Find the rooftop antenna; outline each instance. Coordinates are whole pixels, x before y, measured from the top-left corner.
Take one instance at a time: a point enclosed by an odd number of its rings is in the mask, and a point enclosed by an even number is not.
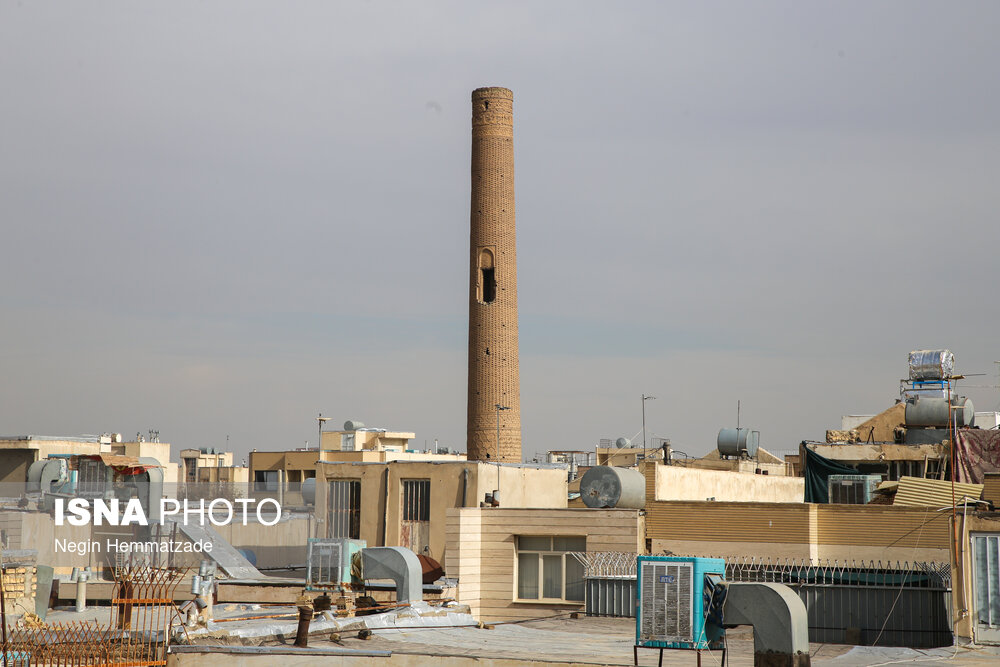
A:
[[[741,406],[741,402],[738,398],[737,420],[737,429],[739,429],[740,424]]]
[[[323,417],[321,411],[316,419],[318,423],[318,442],[317,451],[320,451],[322,448],[322,430],[324,423],[332,419],[328,417]],[[308,449],[308,443],[307,446]]]

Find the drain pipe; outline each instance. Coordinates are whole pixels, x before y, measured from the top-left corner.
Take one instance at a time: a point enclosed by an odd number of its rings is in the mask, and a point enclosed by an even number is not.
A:
[[[771,583],[727,582],[722,584],[727,589],[723,609],[723,622],[725,627],[752,625],[754,632],[754,667],[810,667],[807,611],[803,602],[787,585]]]
[[[86,597],[87,581],[89,577],[89,573],[85,570],[79,572],[77,577],[75,612],[81,612],[86,611]]]
[[[384,502],[382,540],[381,546],[388,546],[387,542],[387,538],[389,515],[389,500],[390,492],[389,486],[390,474],[389,476],[391,462],[386,465],[383,476],[384,490]]]

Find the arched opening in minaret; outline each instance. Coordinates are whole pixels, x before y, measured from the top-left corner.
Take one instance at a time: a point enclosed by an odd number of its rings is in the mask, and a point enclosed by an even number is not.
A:
[[[490,303],[495,302],[497,287],[494,264],[494,259],[492,251],[488,249],[482,249],[479,255],[479,268],[480,272],[479,281],[479,294],[481,303]]]
[[[496,282],[493,268],[486,269],[482,269],[483,293],[483,303],[492,303],[496,297]]]

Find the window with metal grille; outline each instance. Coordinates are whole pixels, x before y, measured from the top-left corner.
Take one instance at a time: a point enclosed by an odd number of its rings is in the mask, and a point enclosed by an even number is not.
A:
[[[402,521],[429,521],[430,513],[429,507],[430,491],[430,480],[403,480],[402,485]]]
[[[517,569],[517,599],[543,600],[584,601],[584,568],[578,559],[569,552],[586,552],[586,537],[518,536],[517,541],[516,565]]]
[[[82,457],[80,457],[77,464],[78,468],[78,475],[77,492],[80,497],[102,497],[107,487],[107,468],[103,462],[99,460]]]
[[[328,483],[328,513],[327,536],[331,538],[343,538],[360,539],[360,508],[361,486],[360,480],[336,480]]]

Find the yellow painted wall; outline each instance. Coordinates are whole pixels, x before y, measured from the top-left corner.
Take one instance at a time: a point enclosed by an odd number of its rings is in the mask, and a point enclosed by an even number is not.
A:
[[[857,506],[779,503],[647,501],[646,532],[653,552],[667,550],[679,555],[727,556],[771,556],[818,559],[909,560],[947,562],[949,558],[948,523],[950,515],[927,508],[861,505]]]
[[[478,462],[455,461],[451,462],[396,461],[388,463],[364,463],[320,462],[318,478],[327,482],[335,480],[357,480],[361,482],[361,517],[360,538],[366,540],[369,546],[401,546],[401,490],[403,480],[430,480],[429,556],[444,564],[446,555],[445,510],[460,507],[477,507],[487,494],[499,489],[502,507],[566,508],[567,504],[567,484],[566,471],[562,469],[502,466]],[[326,515],[328,488],[326,483],[318,483],[316,492],[317,524],[314,532],[317,537],[325,537],[327,529]]]
[[[955,558],[951,559],[952,569],[952,605],[954,634],[960,637],[977,639],[973,636],[973,623],[975,612],[974,585],[974,569],[972,547],[972,537],[977,533],[1000,533],[1000,518],[993,517],[978,513],[966,514],[961,512],[956,514],[956,530],[959,548]]]

